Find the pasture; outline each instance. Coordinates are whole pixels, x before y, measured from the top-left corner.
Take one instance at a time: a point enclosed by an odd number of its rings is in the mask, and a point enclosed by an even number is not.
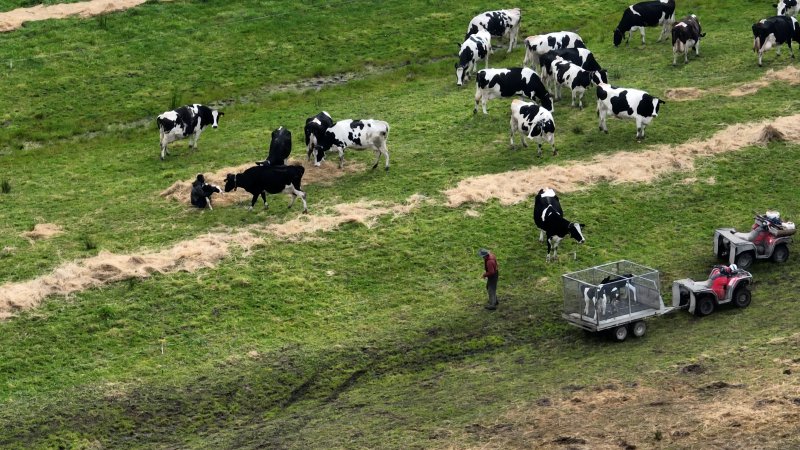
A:
[[[716,261],[711,250],[714,227],[750,227],[753,210],[776,209],[796,223],[800,209],[796,177],[800,127],[797,61],[770,51],[759,69],[752,47],[751,24],[776,13],[768,1],[678,0],[676,18],[695,12],[707,33],[700,55],[672,68],[671,45],[656,42],[657,29],[647,29],[647,46],[612,47],[612,31],[628,1],[533,3],[522,7],[521,39],[544,31],[577,30],[617,86],[640,88],[667,101],[639,143],[633,122],[609,120],[609,135],[598,132],[594,89],[587,91],[582,112],[569,106],[568,95],[555,105],[557,157],[509,147],[509,99],[490,100],[487,115],[473,114],[474,80],[458,89],[453,66],[467,23],[477,13],[499,7],[486,1],[330,1],[155,1],[109,15],[35,22],[0,37],[0,209],[0,446],[7,448],[538,448],[791,448],[800,446],[800,349],[798,259],[793,247],[788,263],[754,265],[753,304],[747,309],[724,308],[702,320],[681,311],[648,322],[648,335],[617,344],[570,327],[560,318],[562,273],[624,258],[659,269],[665,294],[674,278],[703,278]],[[160,194],[203,173],[220,173],[265,158],[272,130],[282,125],[293,131],[293,159],[304,160],[303,121],[322,109],[338,119],[373,118],[388,121],[392,170],[370,170],[373,153],[347,150],[343,172],[332,154],[320,168],[307,168],[308,218],[273,195],[269,210],[246,211],[246,197],[216,196],[214,211],[191,209],[184,197]],[[552,170],[567,217],[585,223],[586,245],[562,241],[559,262],[547,263],[532,220],[530,197]],[[224,110],[219,129],[206,130],[192,154],[186,140],[174,143],[166,160],[160,162],[156,114],[195,101]],[[479,247],[498,254],[500,309],[486,312]],[[507,54],[503,48],[490,56],[490,67],[521,66],[524,47]],[[786,140],[757,143],[762,124],[777,123]],[[46,239],[26,237],[39,224],[52,224],[61,231]],[[31,2],[2,2],[5,11]]]

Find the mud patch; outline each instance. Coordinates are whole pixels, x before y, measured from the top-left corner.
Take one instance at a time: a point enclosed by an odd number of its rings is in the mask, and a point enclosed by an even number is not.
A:
[[[33,230],[21,233],[21,236],[32,243],[38,240],[48,239],[63,233],[63,231],[61,227],[55,224],[46,223],[42,224],[41,223],[35,225]]]
[[[48,5],[39,5],[27,8],[20,8],[0,14],[0,32],[8,32],[20,28],[26,22],[53,19],[59,19],[74,16],[84,18],[132,8],[146,2],[148,0],[91,0],[85,2]]]
[[[789,448],[785,444],[796,443],[795,437],[800,429],[800,411],[792,401],[800,391],[800,386],[787,384],[762,385],[751,388],[743,384],[735,391],[698,392],[675,375],[672,381],[661,380],[668,389],[636,386],[621,387],[617,390],[608,390],[601,387],[580,391],[580,402],[573,402],[570,394],[560,399],[551,398],[545,406],[537,402],[518,406],[496,419],[507,425],[490,434],[481,429],[467,431],[473,439],[480,439],[485,446],[475,444],[473,448],[532,448],[550,450],[569,448],[588,448],[602,450],[626,448],[722,448],[739,449],[762,448]]]
[[[312,184],[317,185],[330,185],[337,179],[346,175],[367,170],[366,166],[360,163],[352,162],[346,163],[343,169],[339,169],[335,164],[324,164],[320,167],[315,167],[312,162],[303,161],[289,158],[289,165],[302,165],[305,169],[302,185]],[[190,199],[191,185],[195,177],[188,180],[177,181],[159,194],[163,198],[180,202],[190,206]],[[225,206],[233,204],[250,202],[252,195],[242,189],[222,194],[213,194],[212,201],[214,206]],[[230,173],[240,173],[256,164],[248,163],[237,166],[224,168],[212,173],[203,173],[207,183],[214,184],[224,189],[226,175]],[[269,202],[276,197],[272,195],[267,197]]]
[[[467,202],[484,203],[496,198],[504,205],[516,204],[535,194],[541,188],[550,187],[561,193],[585,189],[599,182],[619,183],[650,182],[662,175],[675,171],[685,171],[694,170],[694,159],[739,150],[748,146],[763,145],[780,134],[785,141],[800,142],[800,114],[754,123],[730,125],[704,141],[695,140],[679,145],[659,145],[640,152],[619,152],[608,155],[599,155],[586,162],[573,163],[561,166],[540,166],[527,169],[496,174],[484,175],[463,180],[454,188],[445,191],[448,206],[457,207]]]

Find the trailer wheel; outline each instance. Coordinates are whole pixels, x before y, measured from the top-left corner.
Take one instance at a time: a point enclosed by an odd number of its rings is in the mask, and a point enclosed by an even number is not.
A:
[[[777,263],[783,263],[787,261],[789,257],[789,252],[788,247],[784,244],[779,244],[774,250],[772,256],[772,260]]]
[[[628,332],[627,326],[623,325],[614,329],[613,334],[614,338],[618,341],[622,342],[623,341],[627,338]]]
[[[747,287],[743,286],[736,289],[733,296],[733,301],[736,306],[740,308],[746,308],[751,302],[751,292]]]
[[[738,267],[746,270],[751,266],[755,258],[755,254],[751,251],[746,251],[736,256],[736,263]]]
[[[634,335],[634,336],[638,338],[643,336],[646,332],[646,325],[644,321],[638,321],[633,324],[632,331]]]
[[[695,314],[701,317],[709,315],[714,312],[715,305],[712,296],[708,295],[703,295],[697,299],[697,302],[695,306]]]

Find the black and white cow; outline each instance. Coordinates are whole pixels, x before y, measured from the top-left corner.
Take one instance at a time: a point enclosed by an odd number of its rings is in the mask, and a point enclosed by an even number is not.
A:
[[[555,125],[553,117],[550,112],[536,104],[531,102],[525,102],[518,99],[514,99],[511,105],[510,134],[510,142],[512,147],[514,147],[514,138],[515,132],[519,131],[521,135],[521,140],[524,147],[527,147],[526,138],[532,139],[536,141],[538,145],[538,156],[542,157],[542,143],[545,141],[550,143],[554,156],[558,155],[554,142]]]
[[[648,1],[637,3],[626,8],[620,21],[614,32],[613,42],[615,47],[619,46],[625,34],[628,33],[626,40],[627,46],[632,33],[638,29],[640,31],[643,45],[645,44],[645,27],[662,26],[662,30],[659,38],[657,42],[659,42],[669,33],[671,26],[675,19],[674,13],[675,9],[675,0],[659,0],[655,1]]]
[[[189,145],[192,150],[196,150],[199,137],[205,127],[210,126],[217,129],[219,119],[224,113],[200,104],[194,104],[181,107],[174,110],[165,112],[160,115],[156,119],[160,134],[161,157],[162,161],[168,153],[167,147],[169,143],[189,137]]]
[[[582,245],[585,241],[582,230],[585,225],[569,221],[564,219],[562,209],[558,197],[553,189],[548,188],[539,190],[534,200],[534,221],[536,225],[540,230],[540,242],[544,240],[544,236],[547,236],[548,251],[546,261],[551,261],[551,249],[553,254],[552,258],[557,260],[557,249],[561,240],[568,235],[577,241]]]
[[[376,168],[382,154],[385,161],[385,170],[389,171],[389,154],[386,142],[388,137],[389,129],[389,124],[383,121],[370,119],[362,120],[345,119],[337,122],[326,130],[319,138],[318,144],[315,148],[316,152],[315,166],[319,166],[324,158],[325,152],[334,149],[339,152],[339,167],[343,169],[344,153],[345,148],[360,149],[373,149],[376,155],[376,160],[372,168]]]
[[[481,30],[474,34],[469,36],[461,46],[459,54],[459,61],[455,65],[458,86],[462,86],[464,81],[468,80],[470,75],[476,73],[478,64],[482,58],[485,62],[485,68],[488,68],[488,62],[489,52],[491,48],[491,36],[486,30]]]
[[[470,22],[465,37],[465,41],[471,35],[483,30],[488,31],[491,36],[500,38],[504,37],[509,39],[509,45],[508,52],[510,53],[516,42],[519,30],[521,17],[521,13],[519,8],[503,10],[488,11],[474,17]]]
[[[259,165],[274,166],[285,165],[291,152],[292,146],[292,139],[291,132],[282,126],[274,130],[271,135],[271,141],[268,156],[264,161],[257,161],[256,164]]]
[[[552,77],[554,82],[554,93],[556,100],[561,100],[561,87],[568,87],[571,91],[572,103],[570,104],[574,107],[577,97],[579,109],[583,109],[582,99],[586,90],[592,86],[603,82],[600,73],[583,70],[580,66],[557,57],[542,75],[548,74],[546,78]]]
[[[592,317],[597,319],[599,311],[600,318],[604,318],[608,312],[615,313],[619,311],[618,304],[624,291],[627,298],[636,301],[636,287],[632,282],[633,274],[622,274],[624,275],[610,276],[605,277],[598,286],[582,285],[581,290],[583,294],[585,303],[584,315],[589,316],[589,305],[593,305],[594,313]]]
[[[192,188],[190,194],[190,200],[192,205],[202,209],[208,207],[209,210],[213,210],[211,199],[211,196],[215,193],[223,193],[222,189],[218,186],[206,183],[203,174],[198,174],[195,181],[192,184]]]
[[[306,193],[301,190],[302,177],[305,169],[300,165],[293,165],[289,166],[254,166],[247,169],[242,173],[232,174],[227,174],[225,181],[225,193],[242,188],[253,195],[250,207],[251,211],[260,194],[263,200],[265,209],[268,208],[266,194],[277,194],[281,192],[285,192],[291,195],[292,199],[288,207],[291,208],[298,197],[302,200],[304,207],[303,213],[307,213]]]
[[[528,66],[541,68],[539,60],[540,56],[545,54],[550,51],[566,48],[586,48],[582,38],[576,33],[563,31],[540,35],[530,36],[525,39],[525,45],[526,51],[523,63],[523,66]]]
[[[792,45],[792,39],[800,44],[800,25],[796,18],[788,16],[776,16],[764,19],[752,25],[752,30],[754,37],[753,51],[758,53],[758,64],[762,67],[762,61],[763,53],[774,47],[777,47],[777,54],[780,55],[782,44],[787,44],[790,50],[792,59],[794,56]]]
[[[703,33],[701,27],[696,15],[691,14],[673,25],[672,32],[673,58],[673,66],[676,65],[677,56],[680,52],[684,54],[685,63],[688,63],[688,53],[693,47],[697,56],[699,56],[699,40],[707,34]]]
[[[510,97],[518,95],[522,95],[531,99],[537,98],[540,104],[549,111],[553,112],[553,103],[551,97],[539,76],[534,70],[527,68],[510,68],[508,69],[484,69],[479,71],[476,80],[475,103],[473,113],[477,113],[479,101],[482,105],[483,113],[488,114],[486,107],[487,101],[499,97]]]
[[[637,127],[636,140],[644,139],[646,126],[651,122],[653,118],[658,116],[659,110],[664,101],[652,96],[644,91],[634,89],[613,87],[604,83],[597,85],[597,110],[599,118],[599,129],[608,134],[607,120],[608,116],[624,119],[634,119]]]
[[[583,48],[567,48],[552,51],[540,56],[540,64],[542,68],[541,74],[546,84],[551,81],[550,75],[547,71],[555,59],[560,58],[570,62],[588,71],[597,73],[603,83],[608,83],[608,78],[607,71],[601,67],[590,50]]]
[[[798,0],[780,0],[777,4],[772,5],[777,8],[777,15],[780,16],[784,15],[789,16],[796,16],[799,11],[800,13],[800,3],[798,3]]]
[[[334,123],[330,115],[325,110],[312,117],[307,118],[304,130],[305,136],[305,142],[307,149],[307,160],[310,161],[315,148],[320,138],[328,128],[332,127]]]

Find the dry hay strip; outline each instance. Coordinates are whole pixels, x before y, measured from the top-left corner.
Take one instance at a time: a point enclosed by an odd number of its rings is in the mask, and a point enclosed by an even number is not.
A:
[[[72,16],[77,16],[84,18],[127,9],[143,4],[147,0],[91,0],[86,2],[56,4],[47,6],[41,5],[25,8],[18,8],[8,12],[0,13],[0,32],[8,32],[21,28],[24,22],[64,18]]]
[[[675,101],[684,101],[695,100],[708,93],[721,94],[731,97],[739,97],[752,94],[774,82],[779,82],[791,85],[795,85],[800,84],[800,69],[793,66],[788,66],[780,70],[770,69],[758,80],[752,82],[740,84],[730,90],[720,87],[707,90],[689,87],[673,88],[665,90],[664,96],[666,100]]]
[[[289,159],[289,165],[301,164],[305,169],[302,185],[314,184],[323,185],[331,184],[336,179],[345,175],[366,170],[366,166],[360,163],[348,163],[341,170],[331,163],[324,164],[320,167],[315,167],[312,162]],[[190,199],[191,185],[195,178],[188,180],[177,181],[159,194],[169,200],[174,200],[189,205]],[[254,163],[248,163],[237,166],[224,168],[212,173],[203,174],[207,183],[214,184],[224,189],[226,175],[230,173],[240,173],[255,165]],[[214,206],[223,206],[252,200],[252,196],[243,189],[239,189],[222,195],[217,194],[213,195],[212,200]]]
[[[632,182],[649,182],[668,172],[694,169],[694,159],[737,150],[745,147],[764,144],[769,141],[779,139],[800,143],[800,114],[756,123],[730,125],[704,141],[690,141],[676,146],[660,144],[642,152],[618,152],[613,154],[596,156],[588,162],[578,162],[561,166],[543,166],[509,172],[479,176],[463,180],[454,188],[445,191],[448,206],[457,207],[468,202],[484,203],[496,198],[504,205],[516,204],[535,194],[540,188],[551,187],[560,192],[575,191],[599,182],[621,183]]]
[[[298,239],[311,233],[333,230],[344,223],[353,222],[361,223],[368,227],[372,226],[378,217],[389,214],[399,215],[408,213],[421,204],[425,197],[413,195],[402,205],[385,206],[379,202],[360,202],[335,205],[333,214],[305,215],[282,224],[254,225],[235,233],[217,232],[180,242],[166,250],[128,254],[115,254],[101,251],[97,256],[61,265],[49,274],[27,281],[0,285],[0,319],[7,319],[20,311],[35,308],[48,296],[70,294],[132,278],[146,278],[155,273],[193,272],[199,269],[213,267],[216,263],[229,255],[235,246],[246,251],[265,239],[259,233],[265,233],[286,239]]]

